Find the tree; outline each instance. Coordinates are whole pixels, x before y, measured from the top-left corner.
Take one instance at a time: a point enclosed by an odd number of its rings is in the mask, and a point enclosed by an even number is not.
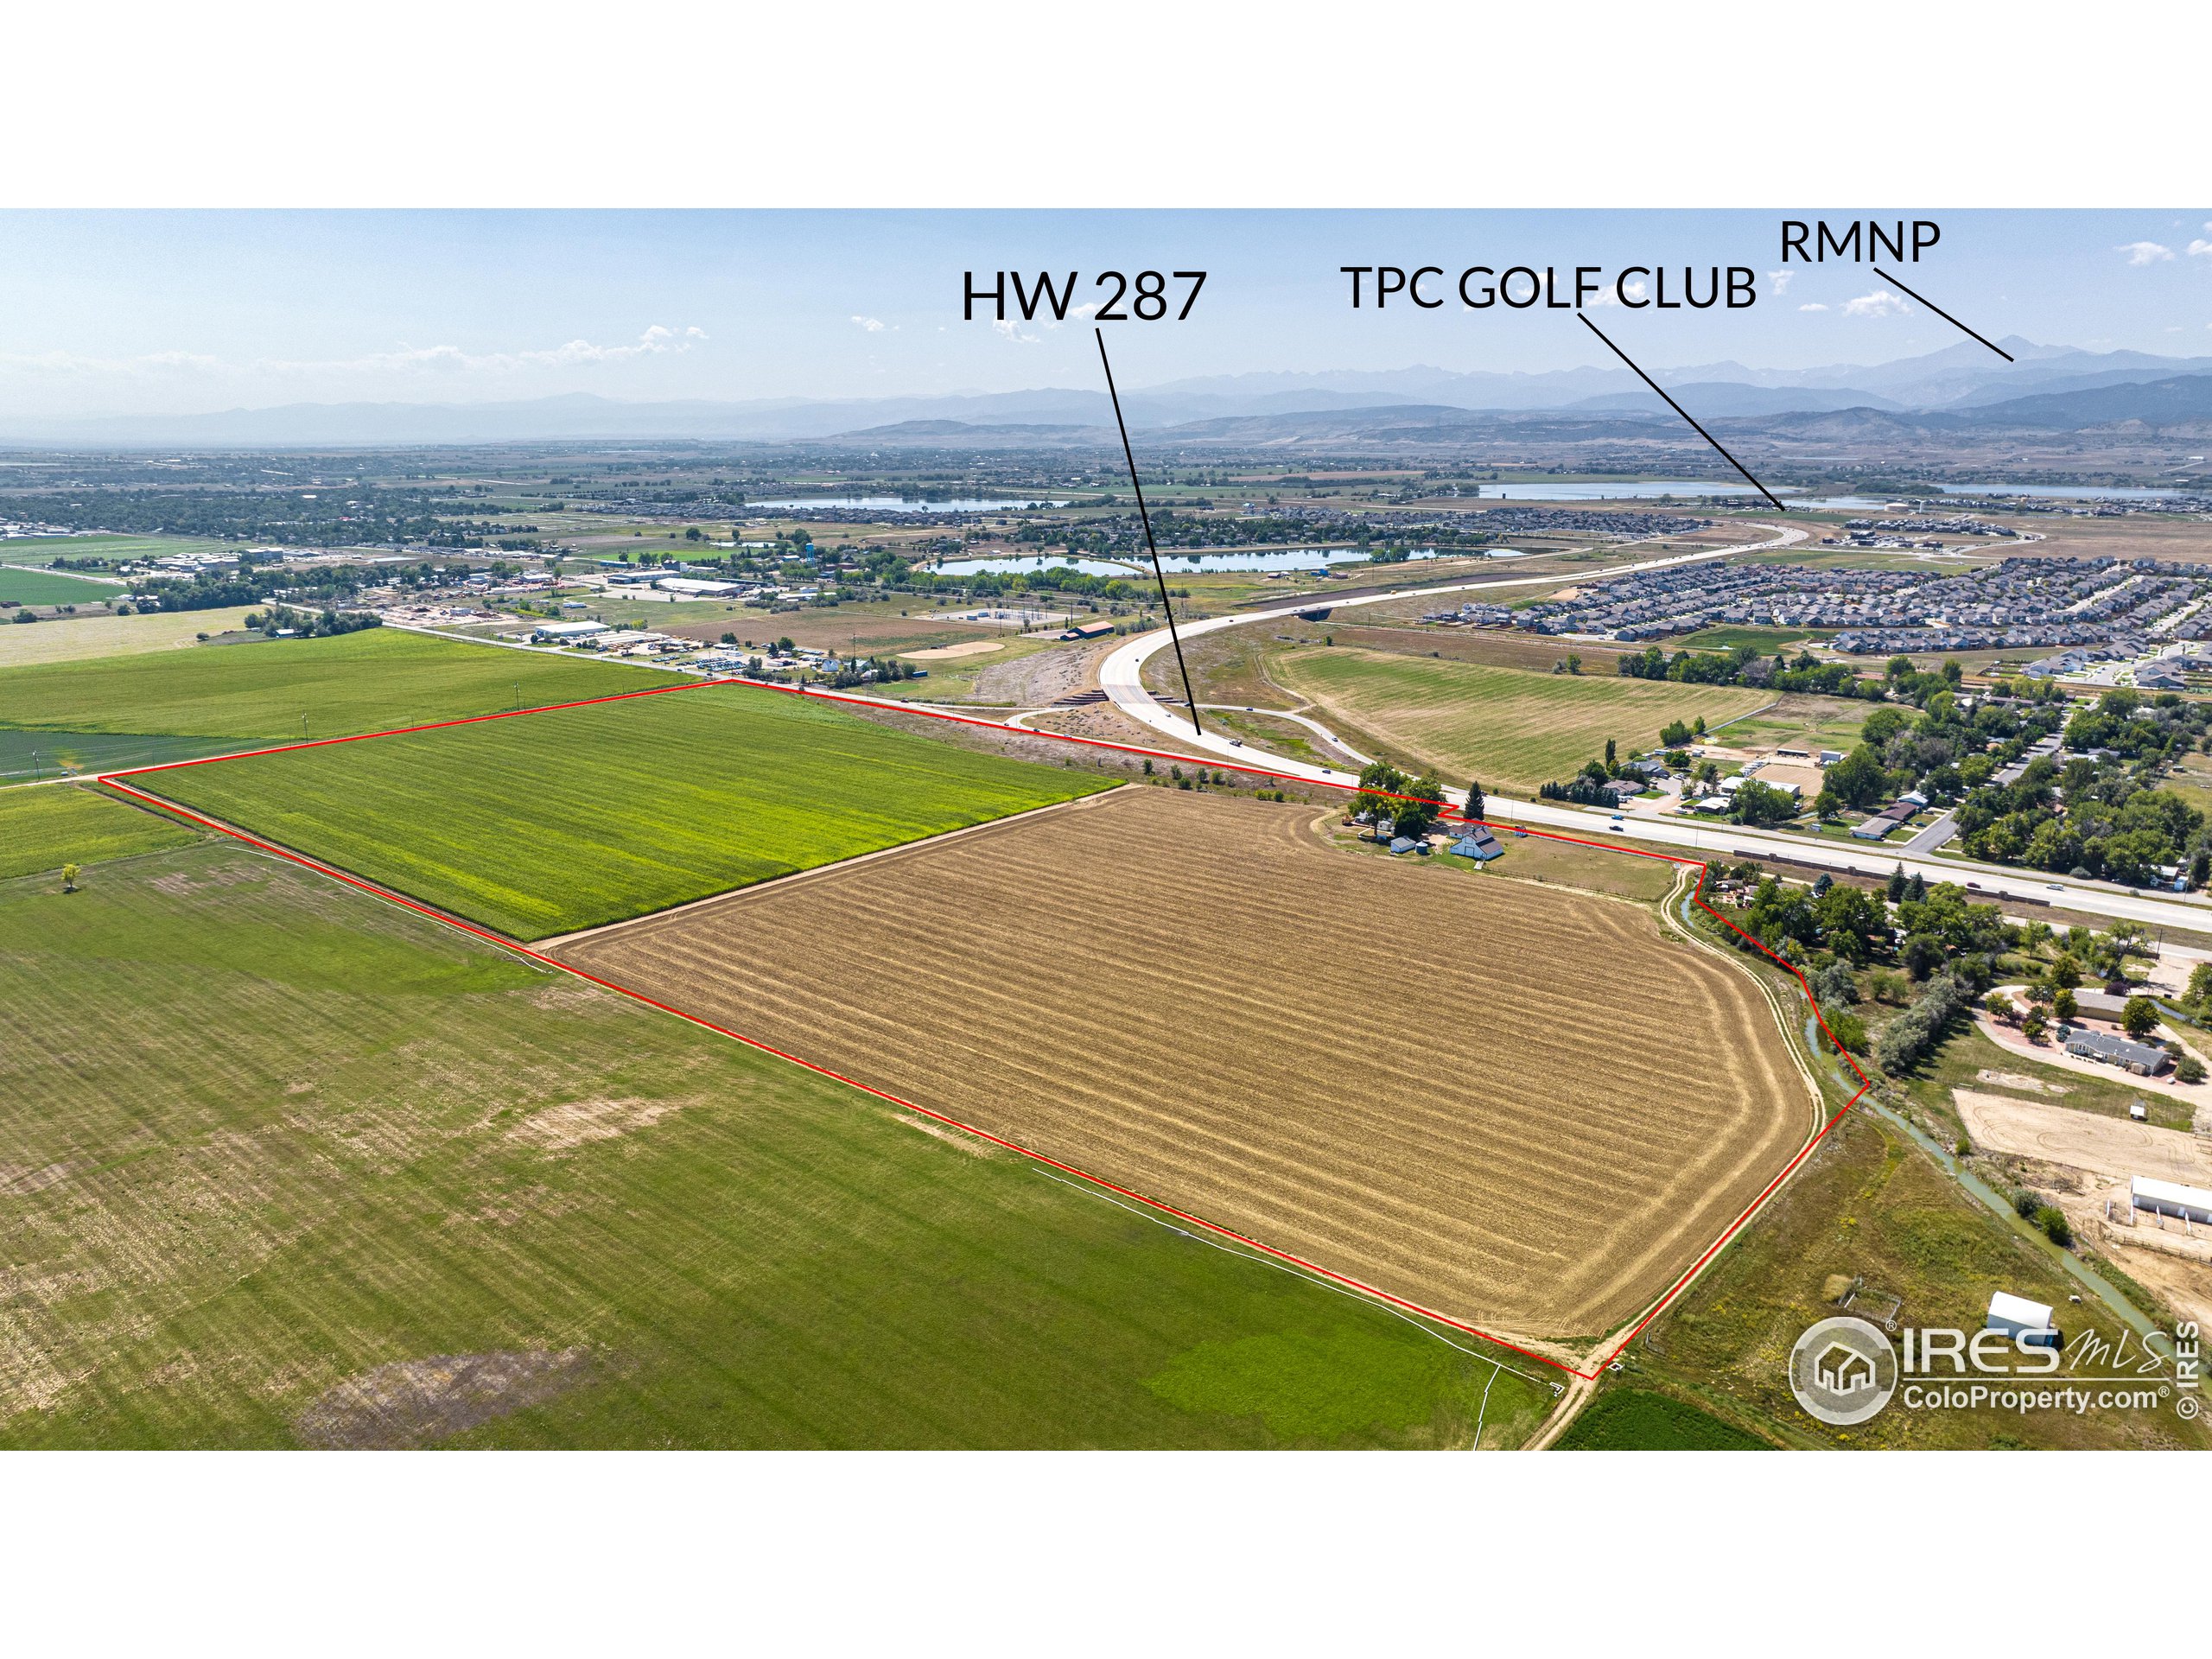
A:
[[[2063,1211],[2055,1206],[2045,1205],[2037,1210],[2034,1217],[2035,1224],[2053,1243],[2062,1248],[2069,1248],[2075,1240],[2070,1225]]]
[[[2203,1083],[2207,1074],[2203,1063],[2195,1055],[2184,1052],[2176,1062],[2176,1077],[2185,1085]]]
[[[2023,1035],[2032,1043],[2041,1043],[2048,1028],[2048,1020],[2041,1007],[2031,1007],[2023,1020],[2022,1028]]]
[[[1762,826],[1784,823],[1797,816],[1798,807],[1795,798],[1784,791],[1753,779],[1742,784],[1734,795],[1732,815],[1736,821],[1747,825]]]
[[[1831,791],[1850,806],[1863,810],[1878,805],[1889,789],[1889,776],[1870,745],[1862,743],[1824,773],[1824,792]]]
[[[1358,776],[1359,791],[1355,802],[1355,812],[1365,812],[1376,823],[1395,818],[1399,804],[1395,798],[1407,793],[1408,779],[1404,773],[1385,761],[1371,761]]]
[[[1863,1020],[1855,1014],[1837,1011],[1824,1015],[1828,1032],[1835,1046],[1856,1054],[1863,1055],[1867,1052],[1868,1038]]]
[[[1840,958],[1830,963],[1812,978],[1812,988],[1816,1002],[1824,1009],[1840,1009],[1856,1003],[1859,999],[1855,977],[1848,963]]]
[[[1905,897],[1908,884],[1907,878],[1900,862],[1894,868],[1887,882],[1886,897],[1891,903],[1897,903]]]
[[[1910,977],[1916,981],[1926,980],[1942,966],[1946,954],[1941,940],[1927,933],[1916,932],[1906,938],[1900,952],[1900,960]]]
[[[1691,728],[1679,719],[1669,723],[1660,733],[1659,741],[1661,747],[1667,749],[1676,749],[1685,747],[1692,739]]]
[[[1985,999],[1985,1007],[1993,1017],[2009,1024],[2016,1015],[2017,1011],[2011,1000],[2001,993],[1993,992]]]
[[[64,864],[61,870],[64,893],[75,892],[77,880],[81,872],[81,867],[78,864],[72,862]]]
[[[1927,884],[1923,875],[1916,871],[1910,876],[1904,898],[1909,900],[1918,901],[1925,899],[1927,893]]]
[[[2082,973],[2078,963],[2070,953],[2062,953],[2054,963],[2050,974],[2050,982],[2056,988],[2070,991],[2079,987],[2082,982]]]
[[[2052,1014],[2060,1021],[2072,1021],[2076,1016],[2078,1006],[2072,989],[2060,988],[2054,995],[2052,1005]]]
[[[1471,779],[1467,785],[1466,802],[1464,816],[1470,820],[1480,820],[1484,817],[1485,806],[1485,793],[1479,781]]]
[[[2131,1038],[2139,1040],[2147,1037],[2157,1028],[2159,1016],[2155,1005],[2148,996],[2130,996],[2124,1006],[2121,1019],[2122,1027]]]
[[[2185,999],[2192,1003],[2201,1003],[2212,995],[2212,959],[2198,963],[2191,971]]]
[[[1426,772],[1405,786],[1403,793],[1408,798],[1394,803],[1394,829],[1398,836],[1417,837],[1425,834],[1441,814],[1444,803],[1444,788],[1433,772]]]
[[[1609,738],[1605,741],[1604,755],[1604,766],[1609,778],[1618,777],[1617,746],[1614,739]]]

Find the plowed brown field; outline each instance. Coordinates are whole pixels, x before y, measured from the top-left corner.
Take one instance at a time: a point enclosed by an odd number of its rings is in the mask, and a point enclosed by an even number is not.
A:
[[[1807,1133],[1811,1096],[1753,980],[1713,954],[1662,940],[1654,912],[1626,902],[1337,851],[1313,834],[1313,809],[1134,788],[574,938],[554,954],[694,1013],[1397,1294],[1495,1330],[1564,1338],[1608,1331],[1657,1296],[1785,1163]]]

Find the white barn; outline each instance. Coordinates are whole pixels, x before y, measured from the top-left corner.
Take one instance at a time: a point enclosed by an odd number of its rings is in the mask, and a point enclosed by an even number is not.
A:
[[[2177,1217],[2194,1224],[2212,1225],[2212,1191],[2148,1178],[2134,1177],[2130,1183],[2133,1209]]]

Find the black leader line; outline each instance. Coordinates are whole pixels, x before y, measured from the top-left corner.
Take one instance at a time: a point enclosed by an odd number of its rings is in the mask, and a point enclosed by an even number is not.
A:
[[[1185,701],[1195,734],[1203,734],[1197,706],[1192,690],[1152,529],[1103,339],[1103,328],[1095,328],[1103,367],[1143,527],[1185,694]]]
[[[1895,276],[1873,267],[1873,274],[1885,281],[1893,283],[1912,298],[2009,362],[2017,362],[2013,355],[1912,289]]]
[[[1681,405],[1620,350],[1586,315],[1578,311],[1577,315],[1607,347],[1745,478],[1764,496],[1777,512],[1789,511],[1767,488],[1707,432]]]

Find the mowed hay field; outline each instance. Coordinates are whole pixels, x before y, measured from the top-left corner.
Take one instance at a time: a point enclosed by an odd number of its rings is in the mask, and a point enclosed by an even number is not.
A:
[[[0,1446],[1438,1446],[1519,1445],[1553,1404],[1550,1390],[1377,1308],[1177,1234],[1034,1170],[924,1132],[880,1102],[228,841],[90,868],[82,892],[65,896],[51,876],[0,883]]]
[[[1743,971],[1693,945],[1663,941],[1653,911],[1623,900],[1352,855],[1320,844],[1312,809],[1134,787],[1060,810],[569,942],[556,954],[595,973],[1446,1314],[1518,1333],[1573,1339],[1609,1331],[1659,1294],[1784,1164],[1809,1130],[1812,1099],[1760,991]]]
[[[1490,788],[1532,794],[1544,781],[1564,780],[1615,739],[1623,754],[1651,747],[1668,722],[1703,717],[1710,726],[1740,716],[1774,701],[1771,694],[1751,689],[1677,683],[1589,675],[1555,675],[1478,664],[1416,658],[1340,646],[1288,649],[1270,660],[1269,671],[1278,683],[1313,702],[1351,737],[1362,733],[1395,755],[1440,770],[1450,781],[1472,774]]]
[[[535,938],[586,928],[1106,788],[1095,774],[1006,759],[885,728],[823,702],[753,689],[696,685],[671,693],[314,748],[246,756],[141,776],[135,784],[518,938]]]

